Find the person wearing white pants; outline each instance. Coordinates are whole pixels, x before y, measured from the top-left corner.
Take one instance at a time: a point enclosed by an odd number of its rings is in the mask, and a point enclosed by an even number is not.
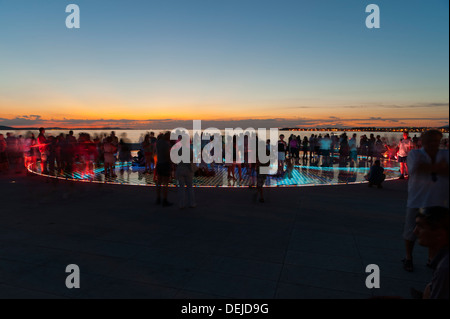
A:
[[[182,162],[177,165],[176,173],[176,177],[178,181],[178,190],[179,208],[182,209],[186,207],[187,205],[191,208],[197,207],[196,206],[194,192],[192,185],[193,183],[193,177],[194,173],[192,169],[191,163],[184,163]],[[187,196],[187,201],[185,200]]]

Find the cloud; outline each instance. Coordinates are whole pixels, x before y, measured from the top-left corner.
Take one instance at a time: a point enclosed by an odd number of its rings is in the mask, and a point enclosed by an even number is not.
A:
[[[0,118],[0,125],[9,126],[29,126],[40,125],[38,124],[42,122],[41,116],[37,115],[22,115],[18,116],[13,119]]]
[[[411,104],[405,105],[387,104],[379,103],[381,104],[372,103],[374,104],[357,105],[353,105],[341,106],[339,107],[346,108],[354,109],[367,108],[377,108],[398,109],[420,108],[448,108],[450,103],[446,102],[434,102],[432,103],[425,103]]]
[[[318,106],[294,106],[290,107],[283,107],[283,109],[306,109],[321,108]]]
[[[379,121],[388,122],[392,122],[396,123],[400,121],[397,119],[388,118],[374,117],[370,117],[369,119],[373,121]]]

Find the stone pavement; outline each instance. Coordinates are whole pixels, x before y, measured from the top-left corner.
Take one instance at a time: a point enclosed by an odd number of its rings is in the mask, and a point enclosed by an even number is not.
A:
[[[425,266],[428,251],[418,245],[415,250],[415,272],[404,272],[400,261],[405,255],[401,236],[405,211],[407,181],[399,180],[386,182],[383,189],[368,188],[367,184],[266,189],[266,204],[255,201],[253,189],[244,188],[236,189],[210,188],[195,189],[198,208],[179,210],[176,205],[166,208],[154,205],[155,192],[153,187],[74,183],[50,180],[41,177],[12,175],[0,176],[0,298],[115,298],[194,299],[214,298],[261,299],[365,299],[375,296],[399,296],[410,299],[409,288],[423,289],[433,273]],[[80,267],[80,289],[67,289],[65,267],[74,263]],[[365,270],[370,263],[380,267],[380,289],[368,289],[365,284],[367,274]],[[175,202],[177,190],[171,189],[168,198]]]

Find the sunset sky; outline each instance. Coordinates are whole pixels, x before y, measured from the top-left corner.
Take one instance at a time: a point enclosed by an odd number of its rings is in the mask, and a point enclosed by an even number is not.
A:
[[[0,125],[19,127],[31,126],[96,127],[110,126],[145,129],[154,126],[170,128],[196,119],[205,120],[219,128],[239,123],[255,127],[269,127],[436,126],[449,125],[449,0],[375,0],[371,1],[351,0],[157,0],[69,0],[0,0]],[[67,29],[65,7],[71,3],[79,4],[81,12],[81,29]],[[381,29],[366,29],[366,5],[376,3],[381,9]]]

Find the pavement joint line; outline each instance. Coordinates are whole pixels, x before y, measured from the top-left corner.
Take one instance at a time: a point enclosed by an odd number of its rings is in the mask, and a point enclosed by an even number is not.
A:
[[[289,251],[290,251],[289,247],[292,241],[292,238],[296,223],[297,223],[297,217],[302,208],[302,197],[300,197],[297,202],[295,207],[298,208],[293,211],[293,219],[291,223],[290,222],[289,237],[289,243],[286,245],[283,257],[282,267],[281,267],[274,293],[273,298],[275,298],[277,294],[280,281],[282,277],[283,272],[287,263],[287,256]]]
[[[69,297],[64,295],[52,293],[47,291],[30,288],[24,287],[19,285],[6,283],[0,283],[0,289],[2,285],[3,286],[4,286],[22,289],[24,290],[33,291],[50,295],[52,295],[59,298],[63,298],[72,299]]]

